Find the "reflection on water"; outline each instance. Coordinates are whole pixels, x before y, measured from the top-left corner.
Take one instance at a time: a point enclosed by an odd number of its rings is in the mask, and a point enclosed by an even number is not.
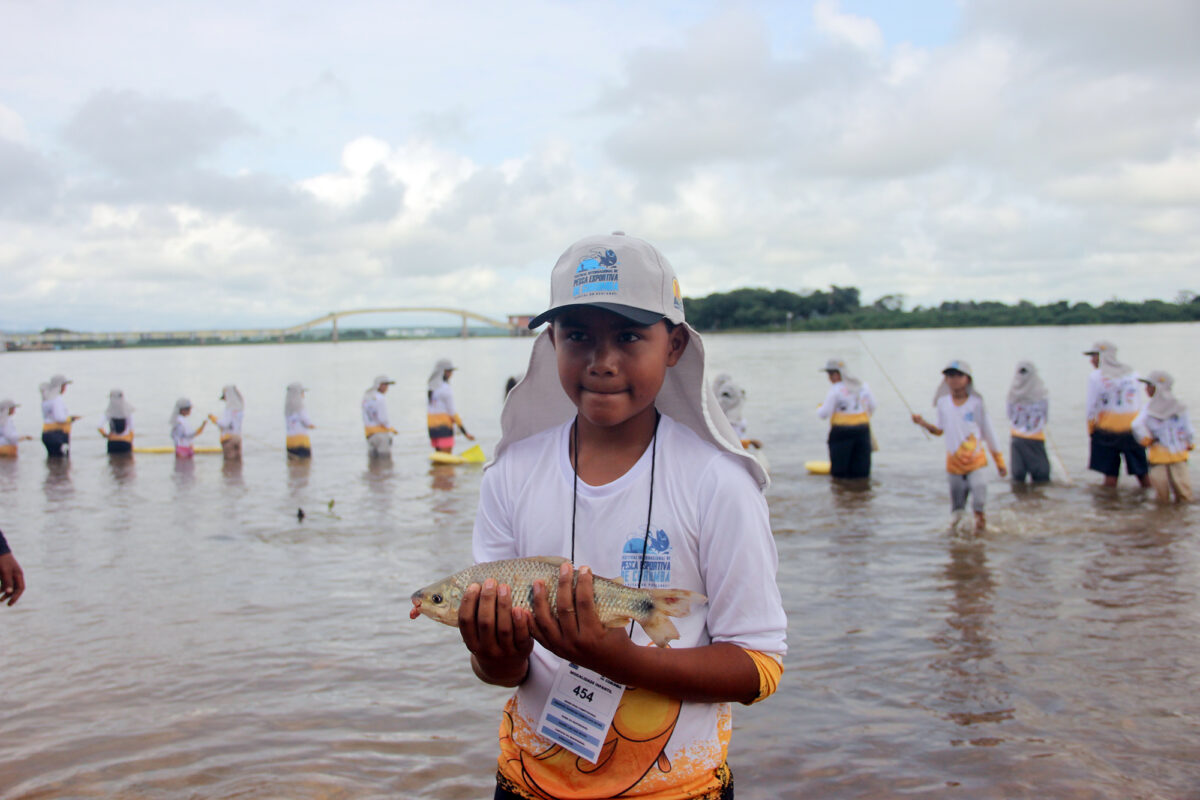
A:
[[[226,487],[239,489],[245,486],[243,475],[243,461],[240,458],[236,459],[223,459],[221,470]]]
[[[109,473],[113,481],[119,486],[129,485],[136,477],[136,462],[133,453],[108,454],[108,463]]]
[[[308,487],[313,463],[312,458],[299,458],[290,455],[286,458],[287,484],[294,497],[304,489]]]
[[[71,462],[69,458],[61,457],[47,457],[45,460],[46,472],[43,484],[43,492],[48,503],[55,505],[69,498],[73,490],[70,473],[71,467]]]
[[[3,355],[6,385],[35,389],[46,374],[70,374],[78,397],[105,397],[116,373],[147,408],[170,408],[178,393],[212,397],[233,375],[248,400],[243,461],[201,455],[183,463],[166,454],[107,458],[102,441],[80,440],[69,459],[27,458],[0,460],[0,524],[25,569],[29,587],[18,607],[0,609],[0,628],[13,647],[0,649],[6,731],[0,741],[0,796],[15,798],[103,797],[476,798],[492,794],[499,713],[508,692],[478,683],[455,630],[407,616],[410,592],[467,564],[482,472],[478,466],[429,465],[424,412],[429,343],[393,343],[152,349]],[[932,331],[864,333],[900,390],[921,401],[945,358],[963,354],[980,368],[980,390],[996,407],[1016,359],[1034,353],[1055,397],[1057,443],[1075,482],[1021,487],[990,478],[987,533],[948,531],[942,443],[925,440],[854,334],[705,337],[713,372],[734,368],[749,393],[753,430],[770,448],[773,483],[767,495],[779,556],[779,583],[789,618],[789,651],[780,692],[762,704],[735,708],[730,760],[744,797],[888,798],[902,796],[1148,798],[1196,796],[1195,745],[1200,724],[1200,517],[1194,507],[1158,507],[1128,481],[1112,491],[1087,472],[1082,407],[1088,366],[1077,351],[1098,337],[1117,340],[1131,363],[1171,346],[1172,325],[1120,330]],[[879,445],[869,483],[807,475],[803,462],[824,457],[826,429],[809,416],[828,388],[817,368],[831,355],[847,358],[877,391]],[[528,340],[439,342],[458,364],[461,412],[490,454],[498,437],[499,385],[523,369]],[[398,434],[392,459],[364,461],[359,393],[385,360],[399,383],[387,398]],[[297,374],[319,375],[309,394],[320,461],[286,459],[279,396]],[[147,445],[168,443],[164,427],[139,433]],[[35,414],[16,420],[21,431],[41,424]],[[779,371],[780,364],[812,364],[812,370]]]
[[[942,705],[948,718],[963,726],[1004,721],[1012,717],[1013,709],[1008,707],[1003,690],[1003,666],[993,663],[994,649],[989,631],[994,583],[987,559],[986,545],[983,540],[968,542],[952,539],[949,545],[949,560],[944,572],[951,595],[945,629],[933,639],[945,652],[944,656],[933,661],[930,666],[944,675],[945,679],[941,694]],[[973,734],[968,737],[974,745],[998,743],[998,738]]]
[[[195,457],[189,458],[182,458],[176,457],[173,464],[174,482],[175,486],[181,490],[186,490],[193,486],[195,482],[196,466],[196,461]]]
[[[435,491],[444,492],[452,492],[455,488],[457,484],[457,476],[458,466],[447,464],[439,464],[435,463],[430,467],[431,485]]]

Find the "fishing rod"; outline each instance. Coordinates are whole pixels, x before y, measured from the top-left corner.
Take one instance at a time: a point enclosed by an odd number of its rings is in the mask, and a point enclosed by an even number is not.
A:
[[[916,413],[903,395],[882,364],[874,354],[859,331],[855,330],[855,334],[866,351],[885,377],[910,414],[910,416]],[[931,434],[922,425],[921,429],[927,439],[931,438]]]
[[[1048,429],[1045,430],[1046,440],[1050,445],[1052,451],[1064,476],[1066,484],[1073,487],[1073,481],[1050,434]]]

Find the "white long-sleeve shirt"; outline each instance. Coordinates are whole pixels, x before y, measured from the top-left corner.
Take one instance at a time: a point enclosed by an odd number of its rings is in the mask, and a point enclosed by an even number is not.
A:
[[[1188,461],[1189,453],[1195,446],[1196,434],[1186,410],[1179,414],[1163,419],[1150,415],[1145,406],[1135,419],[1131,429],[1136,439],[1147,448],[1147,459],[1152,464],[1167,464]]]
[[[383,393],[375,391],[364,395],[362,406],[362,418],[364,427],[368,429],[375,428],[390,428],[386,399]]]
[[[4,418],[0,420],[0,446],[6,446],[19,444],[20,437],[11,415],[5,414]]]
[[[1032,403],[1007,403],[1007,415],[1011,425],[1011,435],[1020,438],[1040,440],[1045,441],[1045,427],[1048,420],[1048,399],[1043,399]]]
[[[985,450],[981,446],[981,439],[1000,461],[998,444],[982,399],[978,394],[971,393],[963,404],[957,405],[950,394],[944,395],[937,401],[938,427],[942,429],[947,452],[947,471],[953,474],[966,474],[987,465],[988,461]]]
[[[61,424],[69,421],[70,417],[66,407],[65,402],[61,394],[57,394],[48,400],[43,401],[41,405],[43,416],[43,420],[45,424]]]
[[[175,417],[171,432],[171,437],[176,447],[191,447],[196,434],[196,430],[190,427],[186,418],[181,414]]]
[[[854,426],[868,424],[870,416],[876,410],[876,402],[867,384],[862,382],[857,391],[851,390],[844,381],[838,381],[830,386],[824,401],[817,411],[817,416],[822,419],[831,418],[831,426]]]
[[[1089,430],[1097,429],[1117,433],[1121,433],[1129,431],[1134,420],[1141,408],[1144,395],[1137,373],[1132,372],[1117,379],[1105,377],[1100,369],[1095,369],[1089,377],[1087,391],[1087,419]]]

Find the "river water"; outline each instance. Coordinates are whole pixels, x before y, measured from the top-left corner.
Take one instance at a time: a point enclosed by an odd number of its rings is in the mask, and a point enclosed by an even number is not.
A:
[[[37,385],[58,371],[73,379],[65,399],[77,422],[70,462],[48,464],[39,442],[22,443],[19,459],[0,461],[0,524],[25,570],[29,589],[16,607],[0,609],[0,798],[479,798],[492,796],[499,709],[507,693],[474,680],[455,632],[426,619],[408,620],[410,591],[467,564],[480,472],[474,467],[430,467],[424,435],[424,381],[435,359],[448,356],[461,366],[453,381],[464,420],[489,452],[496,441],[505,377],[523,370],[530,339],[462,340],[15,353],[0,355],[0,393],[23,404],[14,418],[24,434],[39,430]],[[1195,507],[1158,507],[1128,479],[1108,492],[1085,470],[1084,387],[1090,366],[1080,352],[1096,338],[1110,338],[1137,369],[1176,368],[1178,396],[1200,401],[1200,378],[1182,354],[1200,332],[1194,325],[711,336],[705,337],[712,371],[730,371],[747,390],[751,434],[766,442],[774,482],[768,493],[780,562],[779,582],[789,618],[787,669],[778,694],[753,708],[737,707],[731,757],[740,798],[1030,797],[1200,798],[1200,548]],[[904,401],[926,414],[942,365],[956,355],[974,363],[979,389],[997,414],[1017,359],[1034,359],[1051,389],[1051,440],[1064,468],[1052,486],[1018,492],[992,473],[988,531],[980,537],[951,525],[941,446],[910,423]],[[168,444],[169,413],[177,395],[190,395],[199,414],[220,411],[220,387],[235,381],[247,397],[245,463],[232,469],[210,455],[182,465],[166,454],[110,462],[96,433],[110,388],[121,387],[133,405],[139,445]],[[830,355],[847,358],[880,399],[874,426],[880,446],[869,487],[843,487],[804,472],[804,461],[824,458],[824,426],[812,416],[828,385],[819,369]],[[359,420],[359,396],[381,371],[398,380],[388,397],[398,438],[392,462],[368,463]],[[310,387],[314,458],[308,464],[288,464],[282,448],[284,385],[298,379]],[[210,430],[196,444],[216,443]]]

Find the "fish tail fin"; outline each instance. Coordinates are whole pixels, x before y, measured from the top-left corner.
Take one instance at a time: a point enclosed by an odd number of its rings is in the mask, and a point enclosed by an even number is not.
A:
[[[690,611],[693,604],[700,604],[708,600],[705,596],[694,592],[678,589],[649,589],[654,608],[645,619],[640,621],[641,626],[645,632],[658,647],[667,647],[670,641],[679,638],[679,632],[669,618],[686,616]]]

